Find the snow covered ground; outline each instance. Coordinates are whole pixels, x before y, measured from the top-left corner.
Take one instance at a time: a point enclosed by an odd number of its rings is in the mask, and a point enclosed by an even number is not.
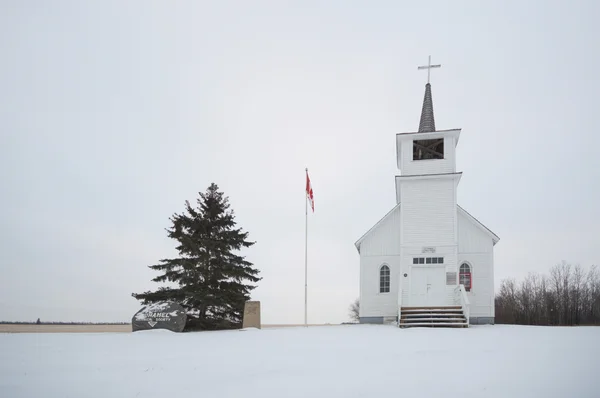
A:
[[[51,334],[0,334],[0,397],[12,398],[61,397],[91,398],[144,397],[373,397],[378,396],[405,397],[541,397],[600,397],[600,327],[565,328],[510,326],[475,326],[468,329],[402,329],[379,325],[346,325],[178,334],[160,330],[131,333]]]

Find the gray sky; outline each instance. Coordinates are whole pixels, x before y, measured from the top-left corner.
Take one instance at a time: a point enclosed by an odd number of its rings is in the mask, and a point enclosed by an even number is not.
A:
[[[165,236],[170,216],[215,181],[229,197],[239,223],[258,243],[244,254],[263,272],[253,298],[262,301],[264,323],[303,322],[304,244],[304,167],[310,168],[317,210],[309,216],[309,322],[345,322],[349,303],[358,296],[359,257],[353,243],[395,205],[395,133],[417,130],[426,74],[416,69],[430,56],[443,67],[432,72],[432,89],[437,129],[462,128],[456,168],[464,173],[459,186],[458,203],[502,238],[495,251],[495,283],[506,277],[522,278],[529,272],[544,272],[562,260],[587,266],[600,263],[599,122],[599,3],[594,1],[422,2],[378,1],[237,1],[10,1],[0,3],[0,225],[0,320],[127,321],[140,306],[130,293],[156,288],[149,265],[174,254],[175,243]]]

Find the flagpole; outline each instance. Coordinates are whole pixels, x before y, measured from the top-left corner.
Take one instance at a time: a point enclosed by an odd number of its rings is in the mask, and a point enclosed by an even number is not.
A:
[[[307,326],[307,215],[307,211],[308,207],[307,206],[308,202],[307,197],[307,192],[305,192],[305,288],[304,317],[304,323],[306,328]],[[307,171],[308,171],[307,167],[305,170],[308,177]]]

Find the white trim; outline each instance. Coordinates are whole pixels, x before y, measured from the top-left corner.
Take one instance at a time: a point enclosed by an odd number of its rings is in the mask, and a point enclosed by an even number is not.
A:
[[[403,160],[402,151],[402,145],[400,145],[400,142],[409,141],[413,141],[416,139],[445,138],[448,137],[455,138],[453,143],[455,147],[458,145],[461,129],[440,130],[433,132],[426,132],[424,133],[414,132],[396,133],[396,146],[397,168],[402,170],[402,158]],[[446,143],[444,143],[444,149],[446,153]],[[454,163],[456,160],[456,155],[454,155]],[[447,158],[445,153],[444,159]]]
[[[458,213],[455,209],[453,212],[454,221],[453,219],[454,225],[454,243],[458,249],[459,241],[458,220]],[[456,182],[453,186],[453,201],[454,209],[458,208],[457,207],[458,184],[461,181],[456,181]]]
[[[430,139],[439,138],[452,137],[456,138],[455,147],[458,143],[462,128],[457,128],[459,129],[439,130],[432,132],[421,132],[423,133],[415,132],[396,133],[397,140],[404,141],[408,140],[423,139]]]
[[[459,180],[462,176],[462,172],[453,172],[451,173],[428,174],[414,175],[396,175],[395,177],[397,182],[400,178],[400,181],[405,180],[417,180],[440,179],[452,179]]]
[[[431,159],[424,159],[414,160],[414,158],[409,161],[411,162],[417,162],[420,164],[429,162],[442,161],[447,160],[447,158]]]
[[[377,281],[377,289],[378,295],[385,295],[390,294],[392,290],[391,288],[392,274],[390,265],[385,262],[380,265],[378,269]],[[389,291],[387,292],[381,292],[381,273],[382,269],[384,266],[388,268],[389,274]]]
[[[432,174],[414,175],[395,175],[396,200],[401,203],[401,186],[398,185],[404,181],[415,180],[445,179],[453,179],[456,181],[455,185],[458,185],[462,176],[462,172],[455,172],[451,173]],[[456,190],[454,195],[456,197]],[[456,198],[455,201],[456,204]]]
[[[438,266],[442,265],[446,266],[444,260],[446,255],[444,254],[432,253],[421,253],[419,254],[415,254],[411,255],[410,260],[410,265],[419,266]],[[427,263],[426,260],[427,258],[431,258],[431,259],[435,258],[437,259],[441,258],[442,259],[442,263],[436,262],[437,263],[430,262],[432,263]],[[423,258],[425,263],[421,263],[415,264],[414,261],[415,258]]]
[[[374,230],[389,216],[400,206],[400,203],[398,203],[387,213],[372,227],[366,232],[355,242],[355,246],[359,253],[360,253],[360,246],[361,244],[368,235]]]
[[[463,264],[467,265],[469,268],[469,272],[471,276],[471,287],[469,291],[466,291],[466,287],[465,290],[468,296],[469,295],[473,295],[473,266],[470,261],[464,260],[463,260],[459,262],[458,266],[457,281],[458,285],[460,285],[460,275],[461,271],[460,270]]]
[[[491,237],[494,245],[499,242],[500,238],[483,224],[464,209],[459,205],[457,203],[457,210],[461,212],[471,223],[480,229]]]
[[[472,265],[469,261],[465,260],[462,261],[461,260],[458,268],[459,274],[460,272],[460,267],[463,265],[467,265],[469,268],[469,272],[472,273],[473,266]]]
[[[404,227],[405,223],[403,222],[404,212],[404,207],[402,197],[402,192],[398,190],[396,186],[396,194],[398,202],[398,206],[400,206],[400,243],[399,241],[400,247],[400,252],[401,256],[400,263],[400,270],[402,270],[402,256],[404,252],[403,245],[404,247],[405,235]]]
[[[400,170],[402,169],[402,150],[401,152],[402,145],[401,147],[400,142],[397,138],[396,140],[396,146],[397,164],[397,169]]]

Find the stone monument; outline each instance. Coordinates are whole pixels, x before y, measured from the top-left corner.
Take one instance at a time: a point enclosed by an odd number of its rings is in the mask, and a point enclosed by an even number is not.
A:
[[[260,301],[247,301],[245,304],[243,318],[243,328],[256,328],[261,329],[260,306]]]
[[[159,329],[166,329],[175,332],[182,332],[185,328],[187,317],[185,310],[181,305],[171,302],[160,302],[145,306],[132,317],[132,331]]]

